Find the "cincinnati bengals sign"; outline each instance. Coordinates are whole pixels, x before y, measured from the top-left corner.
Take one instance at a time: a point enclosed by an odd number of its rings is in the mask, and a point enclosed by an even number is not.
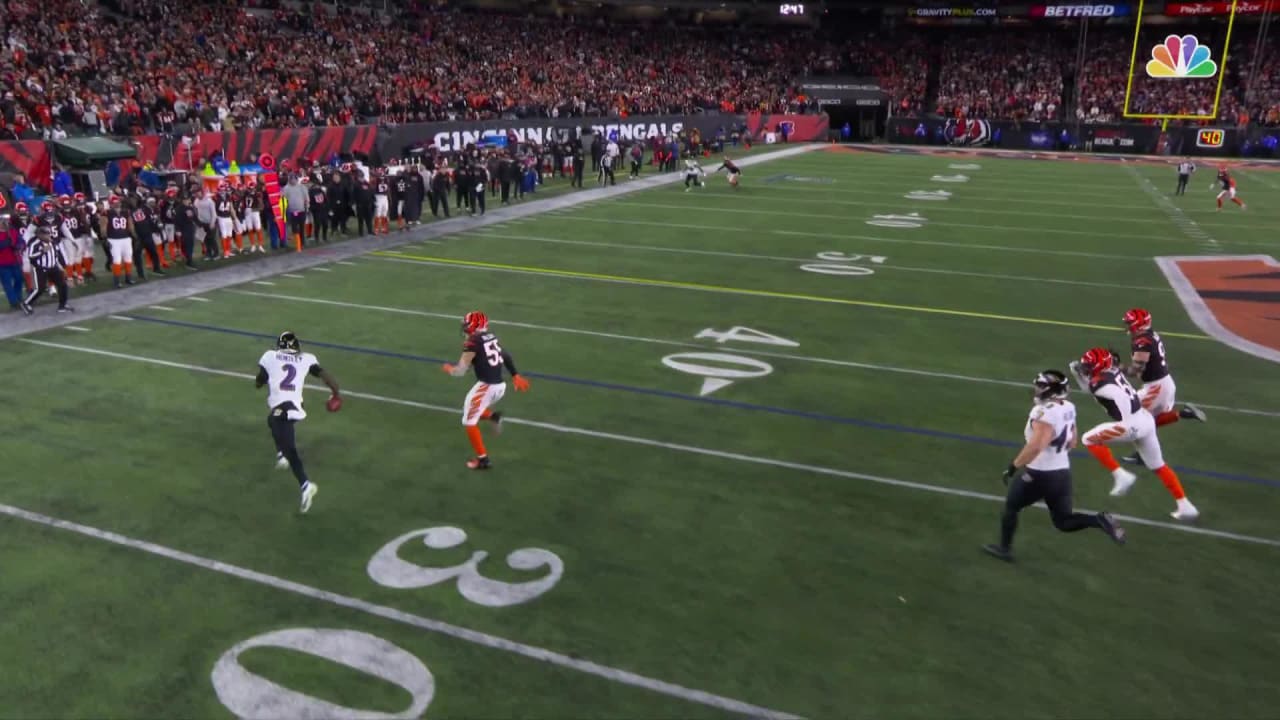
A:
[[[1208,335],[1233,348],[1276,362],[1280,362],[1280,262],[1267,255],[1239,255],[1235,256],[1185,256],[1156,258],[1156,262],[1165,275],[1195,324]]]

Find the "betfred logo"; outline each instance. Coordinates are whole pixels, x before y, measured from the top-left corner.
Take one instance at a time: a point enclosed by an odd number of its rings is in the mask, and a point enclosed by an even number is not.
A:
[[[1197,136],[1196,143],[1197,147],[1214,149],[1222,147],[1225,139],[1225,132],[1220,129],[1215,129],[1207,128],[1199,131]]]
[[[1108,4],[1100,4],[1096,5],[1066,5],[1036,6],[1031,9],[1032,17],[1057,18],[1101,18],[1128,15],[1128,6]]]

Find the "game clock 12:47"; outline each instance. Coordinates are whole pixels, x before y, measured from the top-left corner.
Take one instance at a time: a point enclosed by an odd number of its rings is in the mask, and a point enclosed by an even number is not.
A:
[[[804,4],[796,4],[781,4],[779,7],[779,11],[780,15],[786,16],[805,15],[805,8]]]

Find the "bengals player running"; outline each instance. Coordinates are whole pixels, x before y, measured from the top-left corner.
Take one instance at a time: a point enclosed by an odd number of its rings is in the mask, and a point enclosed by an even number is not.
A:
[[[1221,183],[1221,189],[1216,198],[1218,213],[1222,209],[1224,197],[1228,197],[1233,203],[1237,205],[1243,210],[1247,209],[1245,204],[1237,197],[1236,184],[1233,178],[1225,166],[1220,166],[1217,175],[1217,182]]]
[[[1082,436],[1084,448],[1112,474],[1114,481],[1111,496],[1123,496],[1129,492],[1136,480],[1134,474],[1120,467],[1108,445],[1123,442],[1134,443],[1145,466],[1153,470],[1176,501],[1176,510],[1170,515],[1177,520],[1192,521],[1198,517],[1198,511],[1187,497],[1177,475],[1164,461],[1153,416],[1143,407],[1138,394],[1128,382],[1111,351],[1103,348],[1093,348],[1071,364],[1070,368],[1078,383],[1096,399],[1110,417],[1109,421],[1096,426]]]
[[[502,348],[497,337],[488,330],[486,315],[478,310],[465,314],[461,329],[466,337],[458,364],[443,364],[443,371],[454,377],[463,377],[469,368],[474,368],[477,381],[468,393],[464,402],[462,422],[476,456],[467,462],[467,468],[475,470],[489,469],[491,465],[478,425],[481,419],[494,423],[497,432],[501,432],[502,413],[490,410],[505,394],[506,387],[503,377],[503,367],[510,373],[515,389],[520,392],[528,391],[529,383],[518,373],[511,355]]]
[[[1176,385],[1171,375],[1162,339],[1152,328],[1152,315],[1143,308],[1133,308],[1125,313],[1123,320],[1132,339],[1132,357],[1130,363],[1121,367],[1129,379],[1141,379],[1140,399],[1142,406],[1154,416],[1157,428],[1183,419],[1207,422],[1207,416],[1202,410],[1191,404],[1186,404],[1179,410],[1175,410]],[[1135,454],[1122,459],[1129,463],[1140,463],[1140,458]]]

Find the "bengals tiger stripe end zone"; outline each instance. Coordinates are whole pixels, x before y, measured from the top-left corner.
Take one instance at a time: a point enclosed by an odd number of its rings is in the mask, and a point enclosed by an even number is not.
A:
[[[1280,262],[1267,255],[1237,255],[1233,256],[1181,256],[1159,257],[1155,260],[1195,324],[1209,336],[1235,349],[1275,362],[1280,362]]]

